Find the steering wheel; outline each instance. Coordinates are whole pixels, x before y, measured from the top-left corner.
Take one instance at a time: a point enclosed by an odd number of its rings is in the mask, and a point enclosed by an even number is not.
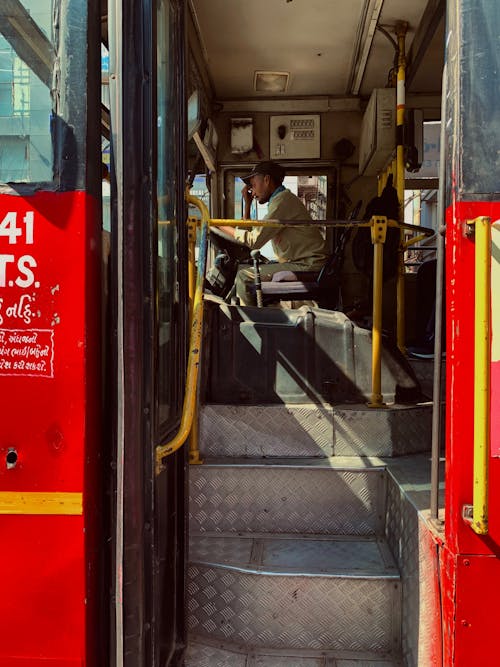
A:
[[[210,232],[223,239],[226,241],[233,243],[238,246],[248,247],[246,245],[221,229],[215,226],[210,226]]]

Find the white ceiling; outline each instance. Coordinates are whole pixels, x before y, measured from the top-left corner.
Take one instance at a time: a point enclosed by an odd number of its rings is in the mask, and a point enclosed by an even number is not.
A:
[[[357,37],[362,28],[364,12],[371,16],[374,9],[382,5],[378,23],[394,34],[394,22],[403,20],[409,23],[406,47],[408,51],[429,0],[191,0],[192,9],[200,32],[208,67],[218,99],[242,98],[266,96],[253,90],[255,70],[290,71],[290,80],[286,96],[331,95],[343,96],[350,93],[349,84],[353,64],[360,49],[356,49]],[[367,96],[374,87],[382,87],[386,84],[388,72],[393,63],[394,49],[390,42],[380,31],[375,31],[360,92]],[[423,61],[421,69],[428,71],[420,78],[425,84],[425,92],[438,92],[440,88],[442,61],[442,31],[431,62]],[[367,39],[361,39],[362,48]]]

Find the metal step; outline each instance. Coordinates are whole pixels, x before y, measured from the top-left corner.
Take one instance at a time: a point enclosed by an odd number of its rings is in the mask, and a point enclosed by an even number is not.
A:
[[[379,409],[372,409],[364,405],[321,406],[309,404],[299,405],[284,404],[255,406],[208,404],[201,407],[200,416],[200,448],[202,455],[209,457],[270,457],[395,456],[426,451],[430,449],[432,416],[432,403],[414,405],[392,405]]]
[[[375,538],[280,535],[195,535],[191,535],[188,575],[188,628],[197,637],[260,648],[314,650],[363,651],[400,655],[400,582],[396,566],[383,540]]]
[[[203,643],[196,641],[191,641],[188,646],[184,664],[184,667],[401,667],[401,662],[393,660],[389,657],[385,658],[367,653],[353,653],[324,651],[320,652],[308,652],[304,654],[294,651],[253,650],[248,652],[237,647]]]
[[[337,457],[328,459],[260,459],[250,461],[246,459],[213,459],[200,466],[190,466],[190,526],[193,533],[213,532],[224,533],[306,533],[340,535],[382,535],[384,530],[386,487],[385,465],[378,458]]]

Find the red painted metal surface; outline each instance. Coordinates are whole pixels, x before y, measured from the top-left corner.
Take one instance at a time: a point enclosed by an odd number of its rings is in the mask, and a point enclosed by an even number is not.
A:
[[[58,667],[96,664],[96,640],[89,619],[96,611],[98,522],[98,460],[100,425],[100,230],[96,202],[83,192],[69,193],[41,192],[29,197],[0,195],[0,391],[1,399],[0,464],[0,492],[83,493],[84,516],[0,514],[0,571],[5,575],[0,603],[0,667],[43,664]],[[9,467],[5,459],[10,448],[18,454],[17,465]]]
[[[491,420],[490,424],[491,436],[491,448],[492,456],[496,457],[500,457],[500,293],[499,289],[500,277],[500,218],[492,219],[492,292],[491,296],[492,336],[491,359]]]
[[[414,603],[418,609],[418,658],[419,664],[429,667],[442,667],[442,629],[441,606],[440,573],[440,561],[442,550],[442,539],[431,530],[429,525],[420,519],[418,523],[419,545],[419,581],[418,604],[414,599]]]
[[[499,663],[498,642],[498,583],[500,579],[500,558],[489,555],[456,555],[446,549],[444,553],[442,574],[443,578],[444,640],[444,667],[472,667],[476,665],[483,667],[497,667]]]
[[[493,556],[458,556],[456,564],[456,622],[455,667],[469,667],[473,665],[481,665],[481,667],[497,667],[499,663],[498,640],[498,597],[500,577],[500,560]]]
[[[443,649],[442,647],[443,661],[443,667],[453,667],[454,661],[455,606],[456,593],[455,586],[455,555],[445,546],[442,551],[440,564],[441,594],[441,601],[442,617],[441,624]]]
[[[490,426],[491,434],[491,448],[492,456],[496,457],[500,457],[500,360],[492,360],[491,367],[491,403],[492,407],[491,412],[491,422]],[[497,315],[497,327],[500,319],[500,312]]]
[[[446,542],[455,553],[482,554],[498,553],[500,540],[500,459],[490,457],[489,534],[486,538],[476,535],[462,519],[462,507],[472,503],[473,479],[473,444],[474,334],[474,241],[466,237],[466,222],[480,216],[490,216],[492,221],[500,219],[500,203],[460,202],[447,210],[447,256],[446,260],[447,306],[447,471],[446,502]],[[491,410],[496,411],[493,403]]]
[[[498,607],[498,593],[500,585],[500,460],[490,452],[489,467],[489,535],[477,536],[462,518],[463,507],[473,503],[474,362],[474,281],[475,251],[474,240],[466,236],[466,222],[481,216],[489,216],[493,222],[500,219],[500,202],[457,202],[447,210],[447,251],[446,264],[447,316],[447,369],[446,480],[446,547],[443,554],[441,571],[443,610],[444,665],[458,667],[498,665],[498,645],[497,630],[500,618]],[[494,399],[491,405],[491,416],[499,410]],[[492,443],[498,436],[497,431],[492,431]],[[492,384],[492,390],[498,392],[498,385]],[[493,417],[492,429],[497,428]]]

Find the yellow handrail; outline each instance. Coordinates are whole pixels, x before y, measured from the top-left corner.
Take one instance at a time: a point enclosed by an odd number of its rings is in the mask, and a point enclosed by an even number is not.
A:
[[[396,31],[398,46],[398,65],[396,91],[396,112],[397,140],[395,172],[395,178],[399,204],[399,219],[404,220],[404,198],[405,176],[404,149],[404,123],[406,100],[406,67],[405,40],[408,28],[408,23],[404,21],[397,21],[396,26]],[[406,351],[405,310],[405,284],[404,247],[404,238],[403,229],[400,227],[400,245],[398,259],[397,286],[397,346],[404,355]]]
[[[186,201],[198,208],[201,214],[201,225],[200,254],[196,276],[196,285],[193,295],[194,275],[194,247],[196,239],[197,222],[192,219],[188,220],[188,244],[189,264],[188,268],[191,332],[186,384],[182,415],[179,430],[175,437],[168,442],[156,447],[156,475],[165,469],[161,460],[179,449],[191,433],[189,457],[190,463],[201,463],[198,446],[197,423],[197,410],[198,376],[200,360],[203,319],[203,284],[206,264],[207,236],[209,226],[257,226],[280,227],[290,223],[275,220],[210,219],[209,211],[203,201],[187,193]],[[375,407],[382,407],[381,382],[381,329],[383,245],[387,226],[409,229],[415,231],[414,226],[380,217],[376,217],[367,222],[350,222],[355,226],[372,228],[372,238],[374,245],[374,306],[372,338],[373,342],[372,357],[372,392],[370,406]],[[320,221],[321,225],[345,227],[346,222],[329,221]],[[383,235],[378,230],[373,238],[375,224],[384,228]],[[291,222],[297,226],[301,221],[305,225],[310,224],[309,220]],[[427,230],[427,235],[432,234],[432,230]]]
[[[324,227],[335,227],[344,228],[349,225],[353,227],[371,227],[371,220],[365,221],[314,220],[289,220],[285,221],[276,219],[258,220],[226,219],[219,219],[211,218],[209,221],[210,226],[250,227],[264,227],[277,228],[287,226],[308,226],[312,224]],[[415,232],[420,232],[421,234],[415,242],[436,234],[433,229],[396,221],[397,220],[387,219],[387,226]]]
[[[490,368],[491,364],[490,337],[491,263],[491,221],[489,217],[480,217],[471,222],[475,229],[475,316],[474,351],[474,473],[472,530],[482,536],[488,533],[488,494],[490,419]]]
[[[397,281],[396,288],[397,292],[396,309],[397,320],[396,333],[397,345],[400,351],[404,354],[406,353],[406,333],[405,310],[405,302],[406,300],[405,287],[404,240],[403,228],[400,228],[400,238],[398,252],[398,260]]]
[[[196,286],[193,301],[191,319],[191,331],[186,386],[180,427],[175,437],[165,444],[156,447],[156,475],[160,474],[164,468],[162,461],[165,457],[177,451],[185,442],[191,432],[197,413],[198,375],[200,361],[201,343],[203,320],[203,283],[205,274],[209,213],[205,204],[196,197],[186,194],[186,201],[199,209],[201,214],[201,229],[200,250],[196,280]],[[190,443],[190,463],[200,463],[198,443]]]
[[[373,302],[372,325],[372,390],[370,403],[368,403],[369,407],[384,407],[381,386],[382,312],[383,268],[383,249],[386,238],[387,224],[387,218],[380,216],[374,216],[371,220],[371,237],[374,250],[373,281]]]

